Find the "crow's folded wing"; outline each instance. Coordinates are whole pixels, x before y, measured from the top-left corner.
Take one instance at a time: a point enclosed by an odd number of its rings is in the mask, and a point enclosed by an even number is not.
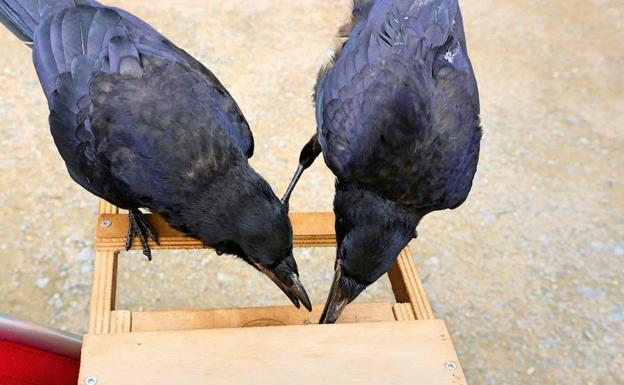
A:
[[[465,48],[461,17],[455,0],[402,2],[394,8],[392,2],[376,1],[365,20],[356,25],[332,68],[320,79],[316,100],[319,136],[327,164],[339,178],[363,185],[389,198],[398,200],[416,209],[427,210],[430,206],[449,205],[465,192],[466,176],[471,173],[469,161],[477,150],[480,136],[477,88]]]
[[[202,107],[223,124],[225,137],[247,157],[253,154],[253,138],[248,125],[235,102],[214,75],[189,55],[175,46],[150,26],[124,11],[98,6],[79,5],[74,7],[66,7],[43,18],[36,31],[33,53],[33,59],[50,108],[50,125],[56,143],[74,179],[85,188],[101,196],[106,194],[108,186],[94,185],[94,179],[114,178],[111,161],[102,159],[103,154],[98,146],[100,139],[111,136],[106,131],[109,125],[101,123],[96,127],[92,118],[95,114],[117,117],[117,103],[93,103],[94,90],[102,91],[106,85],[116,85],[116,90],[106,89],[100,96],[113,93],[124,94],[123,83],[141,80],[145,83],[157,84],[152,73],[157,68],[168,68],[167,76],[177,77],[170,69],[175,68],[187,82],[192,72],[194,84],[187,85],[193,89],[176,88],[178,92],[198,96],[188,108],[196,108],[199,101],[207,103]],[[144,105],[147,99],[130,99],[139,96],[135,93],[126,95],[125,104]],[[133,134],[116,131],[119,136],[118,144],[122,145]],[[174,80],[160,82],[160,86],[170,86],[181,82]],[[155,116],[166,110],[165,106],[157,105]],[[138,89],[135,83],[129,86],[128,92]],[[136,143],[125,143],[130,152]],[[128,124],[124,130],[131,131],[134,125]],[[164,103],[166,99],[162,98],[154,102]],[[145,86],[143,91],[155,90]],[[205,135],[200,132],[194,135]]]

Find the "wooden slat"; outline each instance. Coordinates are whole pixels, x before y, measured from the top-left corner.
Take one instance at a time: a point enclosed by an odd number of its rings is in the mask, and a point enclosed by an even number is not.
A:
[[[116,280],[118,252],[112,251],[96,251],[95,258],[95,264],[93,272],[93,281],[90,308],[89,333],[94,334],[105,333],[109,333],[111,329],[111,313],[114,308],[115,302]]]
[[[295,247],[326,247],[335,246],[334,215],[330,213],[291,213],[290,217],[293,228],[293,243]],[[127,233],[128,219],[127,215],[119,214],[104,214],[99,216],[96,228],[96,246],[98,250],[122,250],[125,246]],[[203,243],[172,228],[158,215],[146,214],[147,219],[159,236],[161,245],[159,246],[150,241],[150,247],[154,249],[190,249],[203,248]],[[133,249],[140,249],[140,242],[135,237],[133,245]],[[103,221],[107,225],[110,220],[110,225],[102,226]]]
[[[398,303],[393,306],[393,310],[395,317],[396,321],[412,321],[416,320],[416,318],[410,303]]]
[[[120,311],[112,311],[111,318],[111,328],[110,333],[126,333],[131,332],[132,326],[132,312],[125,310]]]
[[[281,385],[288,384],[307,385],[330,384],[351,385],[374,384],[411,385],[417,384],[436,385],[466,385],[465,379],[444,322],[440,320],[425,321],[247,328],[99,335],[87,335],[84,339],[79,383],[83,384],[86,378],[91,377],[99,384],[132,385],[139,384],[162,385],[178,384],[193,385]]]
[[[99,203],[99,213],[102,214],[117,214],[119,213],[119,209],[114,205],[102,199],[101,199]]]
[[[195,310],[187,310],[152,312],[132,312],[132,332],[161,331],[245,327],[268,326],[301,325],[313,324],[318,322],[324,305],[314,305],[312,314],[304,309],[299,310],[291,306]],[[371,322],[394,321],[394,316],[391,303],[354,303],[347,307],[338,322],[343,323]]]
[[[409,302],[412,306],[417,320],[421,320],[434,319],[433,311],[430,304],[423,287],[414,262],[412,258],[411,248],[408,245],[400,254],[396,263],[388,274],[396,299],[398,303]]]

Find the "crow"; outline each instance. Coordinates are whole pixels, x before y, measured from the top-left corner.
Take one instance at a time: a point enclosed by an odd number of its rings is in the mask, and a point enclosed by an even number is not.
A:
[[[289,298],[295,306],[312,307],[298,276],[298,269],[292,254],[292,229],[286,211],[267,182],[247,163],[254,150],[254,140],[248,124],[233,98],[213,73],[142,20],[121,9],[105,6],[91,0],[0,0],[0,22],[32,48],[33,62],[48,103],[51,134],[72,179],[91,193],[129,211],[128,249],[134,236],[139,235],[145,256],[151,259],[148,237],[158,242],[158,237],[143,216],[141,207],[160,214],[171,226],[197,238],[220,253],[233,254],[268,276]]]
[[[457,208],[465,201],[471,189],[478,162],[481,136],[478,88],[467,51],[462,18],[457,0],[355,0],[351,20],[338,34],[343,40],[329,64],[320,70],[314,94],[316,110],[317,132],[301,151],[297,170],[282,200],[285,207],[300,176],[322,152],[326,164],[337,177],[334,204],[337,250],[334,278],[320,323],[334,323],[350,302],[391,268],[401,250],[417,235],[416,227],[424,216],[434,211]]]

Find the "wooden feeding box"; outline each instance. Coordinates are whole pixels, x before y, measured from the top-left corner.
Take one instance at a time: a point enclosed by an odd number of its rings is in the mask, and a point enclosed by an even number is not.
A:
[[[453,385],[467,384],[444,321],[435,319],[418,275],[409,247],[401,253],[389,276],[396,303],[354,303],[347,307],[336,325],[317,325],[323,304],[315,304],[313,313],[290,306],[146,312],[139,312],[115,308],[116,275],[118,254],[124,247],[128,223],[127,215],[119,213],[116,207],[102,201],[96,231],[96,254],[90,312],[89,331],[83,341],[79,384],[94,385],[169,385],[174,384],[197,385],[292,385],[332,384]],[[294,247],[335,247],[334,218],[332,213],[292,213]],[[160,236],[161,245],[150,244],[153,249],[180,249],[203,248],[201,243],[171,228],[157,216],[149,214],[148,219]],[[140,246],[135,239],[134,248]]]

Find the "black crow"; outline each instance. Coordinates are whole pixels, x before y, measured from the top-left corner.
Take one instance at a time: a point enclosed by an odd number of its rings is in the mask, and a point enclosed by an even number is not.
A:
[[[175,228],[195,237],[222,253],[234,254],[265,274],[279,286],[298,308],[300,300],[309,310],[309,300],[299,280],[297,266],[292,254],[292,229],[286,211],[266,181],[250,167],[247,159],[253,155],[254,141],[249,126],[237,105],[226,89],[210,71],[143,21],[123,10],[105,6],[90,0],[0,0],[0,21],[33,49],[33,61],[50,109],[49,122],[53,138],[72,178],[90,192],[118,206],[129,210],[128,248],[135,235],[139,235],[145,256],[152,257],[147,242],[149,236],[157,242],[157,236],[138,209],[145,208],[161,215]]]
[[[478,89],[467,52],[462,19],[457,0],[357,0],[354,4],[351,22],[340,30],[340,35],[345,39],[329,65],[321,69],[315,91],[317,132],[302,151],[297,171],[283,199],[286,208],[291,193],[301,174],[322,151],[327,165],[337,177],[334,203],[336,236],[338,244],[334,279],[321,319],[322,323],[335,322],[346,305],[391,268],[400,252],[416,234],[416,227],[425,215],[437,210],[457,208],[467,199],[477,167],[481,135]]]

